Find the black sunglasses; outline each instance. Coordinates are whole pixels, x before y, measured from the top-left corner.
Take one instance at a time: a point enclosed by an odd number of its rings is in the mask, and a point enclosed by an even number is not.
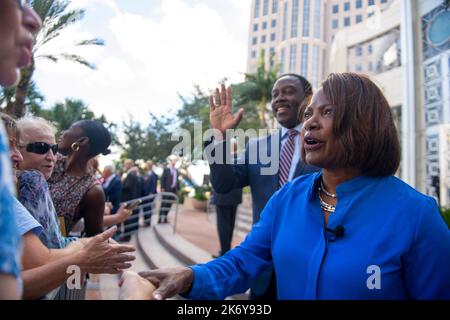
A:
[[[33,142],[35,143],[30,143],[25,146],[26,147],[26,151],[29,152],[42,155],[45,154],[51,149],[54,155],[58,152],[58,145],[56,144],[51,144],[43,142]]]

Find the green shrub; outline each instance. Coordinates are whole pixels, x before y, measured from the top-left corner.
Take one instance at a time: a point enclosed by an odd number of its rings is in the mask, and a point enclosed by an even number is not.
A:
[[[449,228],[450,230],[450,207],[444,208],[446,207],[440,207],[440,211],[444,220]]]

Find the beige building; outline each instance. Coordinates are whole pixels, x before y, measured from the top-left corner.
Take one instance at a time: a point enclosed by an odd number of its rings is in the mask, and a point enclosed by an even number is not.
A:
[[[402,137],[402,162],[399,174],[401,178],[422,192],[435,197],[444,206],[450,206],[450,10],[446,10],[444,2],[440,0],[395,0],[368,26],[352,26],[336,33],[330,52],[330,72],[359,71],[370,74],[383,90],[390,104],[397,116],[397,123]],[[371,54],[361,55],[356,54],[356,50],[366,50],[371,46]]]
[[[249,28],[249,45],[247,65],[247,72],[253,72],[260,59],[260,54],[263,50],[268,65],[270,54],[275,54],[275,62],[280,64],[280,73],[298,73],[310,80],[314,88],[318,87],[328,71],[328,62],[330,58],[330,47],[335,35],[339,30],[358,24],[366,23],[369,18],[377,16],[389,5],[390,0],[252,0],[251,20]],[[359,50],[357,54],[363,55]]]
[[[363,1],[351,0],[301,0],[260,1],[254,0],[252,4],[252,18],[249,47],[248,72],[258,63],[257,51],[263,49],[276,53],[276,61],[283,65],[281,72],[295,72],[307,77],[315,88],[326,73],[352,71],[368,73],[380,85],[396,115],[402,143],[402,159],[399,177],[422,192],[435,197],[444,206],[450,206],[450,11],[443,0],[415,0]],[[273,42],[260,42],[260,37],[268,32],[275,33]],[[264,21],[276,21],[270,31],[260,27]],[[262,7],[258,8],[258,4],[269,4],[268,12]],[[310,29],[305,37],[303,31],[306,27]],[[278,10],[270,11],[274,3]],[[313,50],[320,52],[314,55]],[[298,13],[293,12],[297,7]]]

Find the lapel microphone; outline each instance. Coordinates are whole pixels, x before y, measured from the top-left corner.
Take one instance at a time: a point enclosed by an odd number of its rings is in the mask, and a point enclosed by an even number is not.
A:
[[[328,228],[327,226],[326,231],[334,235],[335,239],[334,240],[338,239],[339,238],[343,238],[344,236],[345,230],[344,226],[340,225],[339,225],[334,229]]]

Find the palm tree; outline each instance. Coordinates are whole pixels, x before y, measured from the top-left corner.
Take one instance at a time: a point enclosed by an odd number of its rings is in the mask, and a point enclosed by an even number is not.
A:
[[[32,63],[30,66],[21,70],[21,79],[15,90],[15,98],[10,100],[5,109],[6,112],[17,118],[22,117],[26,112],[25,100],[35,68],[35,60],[40,59],[46,59],[56,63],[61,60],[65,60],[75,62],[94,70],[97,67],[79,55],[68,53],[47,53],[39,54],[40,50],[53,40],[58,37],[65,28],[83,19],[85,12],[83,9],[67,9],[71,1],[63,0],[29,0],[29,3],[40,17],[43,23],[42,28],[35,38]],[[95,37],[94,39],[82,40],[75,43],[74,46],[100,45],[104,45],[104,41]]]
[[[257,101],[258,105],[258,113],[260,125],[260,128],[264,128],[267,126],[266,119],[266,115],[267,103],[271,100],[272,92],[272,88],[278,76],[279,66],[274,64],[274,54],[271,54],[269,61],[269,66],[267,69],[266,66],[264,52],[262,49],[260,56],[260,60],[255,73],[245,73],[245,83],[241,97],[241,103],[245,103],[251,101]]]

